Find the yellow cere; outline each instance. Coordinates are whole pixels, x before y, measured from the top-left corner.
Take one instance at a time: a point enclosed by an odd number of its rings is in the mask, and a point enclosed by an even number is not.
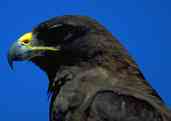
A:
[[[19,38],[19,42],[22,44],[25,44],[23,45],[31,50],[38,51],[59,51],[59,49],[54,47],[39,46],[33,46],[28,43],[32,40],[32,32],[30,32],[25,34]]]
[[[32,32],[30,32],[25,34],[19,38],[19,41],[25,44],[29,43],[32,39]]]

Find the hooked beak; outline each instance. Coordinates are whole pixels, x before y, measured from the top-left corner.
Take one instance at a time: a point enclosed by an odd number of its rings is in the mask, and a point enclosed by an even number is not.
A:
[[[28,48],[25,47],[20,44],[21,43],[15,42],[11,47],[9,50],[8,55],[8,62],[11,68],[13,69],[13,61],[17,61],[22,60],[24,59],[24,55],[27,55],[25,54],[29,52]]]
[[[32,33],[30,33],[32,32],[24,34],[22,37],[21,36],[17,42],[13,43],[11,47],[8,52],[7,59],[8,57],[8,62],[12,70],[13,68],[13,62],[16,61],[30,60],[32,58],[36,56],[43,56],[45,51],[59,51],[59,49],[54,47],[37,46],[34,46],[30,44],[30,41],[32,41]]]

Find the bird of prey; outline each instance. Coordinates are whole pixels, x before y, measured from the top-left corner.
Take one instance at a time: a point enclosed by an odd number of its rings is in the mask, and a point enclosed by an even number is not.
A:
[[[171,121],[170,111],[164,102],[155,90],[150,85],[144,77],[137,65],[127,51],[111,33],[102,25],[92,18],[85,16],[66,15],[62,16],[58,16],[45,21],[36,26],[32,31],[25,34],[18,39],[10,48],[8,54],[8,60],[11,67],[13,67],[13,61],[22,61],[26,60],[32,62],[46,72],[49,79],[49,83],[48,90],[51,95],[50,103],[49,120],[52,121]]]

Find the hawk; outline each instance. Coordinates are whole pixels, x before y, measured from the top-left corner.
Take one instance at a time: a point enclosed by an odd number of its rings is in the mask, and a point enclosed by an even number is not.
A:
[[[95,20],[86,16],[66,15],[52,18],[41,23],[35,27],[32,31],[25,34],[18,39],[11,47],[8,54],[8,60],[11,67],[13,67],[13,61],[22,61],[26,60],[32,62],[46,72],[49,79],[49,83],[48,90],[51,95],[49,118],[50,121],[171,121],[170,111],[167,107],[164,102],[158,94],[150,85],[144,77],[138,66],[127,51],[111,33],[103,26]]]

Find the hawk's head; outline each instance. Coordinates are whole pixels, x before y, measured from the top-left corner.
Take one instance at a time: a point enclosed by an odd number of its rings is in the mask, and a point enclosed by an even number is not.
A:
[[[70,15],[66,16],[57,17],[53,18],[44,22],[43,22],[33,29],[33,31],[25,34],[18,39],[12,46],[9,51],[8,56],[8,61],[12,68],[13,61],[19,61],[26,60],[31,61],[50,74],[56,70],[61,66],[65,66],[80,65],[85,63],[91,66],[103,63],[112,60],[112,56],[115,57],[123,55],[124,56],[128,54],[126,52],[114,37],[101,25],[96,21],[88,17],[82,16],[73,16]]]

